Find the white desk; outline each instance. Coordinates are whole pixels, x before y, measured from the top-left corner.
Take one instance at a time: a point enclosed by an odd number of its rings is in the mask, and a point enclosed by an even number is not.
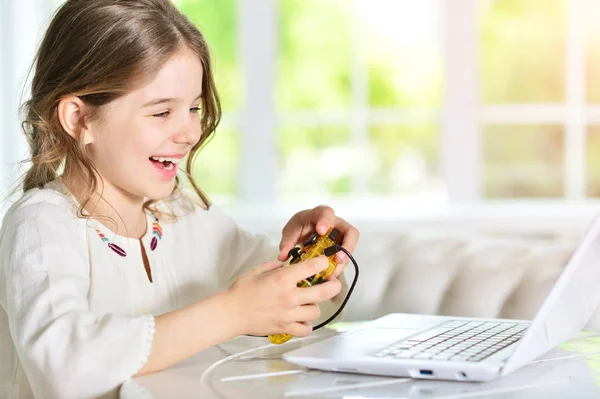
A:
[[[224,363],[202,377],[204,372],[211,364],[232,354],[267,344],[267,339],[241,337],[203,352],[165,371],[133,379],[124,384],[121,390],[121,399],[222,398],[284,398],[288,397],[327,398],[468,398],[484,397],[488,399],[505,398],[518,399],[542,397],[547,398],[600,398],[600,336],[582,335],[571,340],[540,359],[502,379],[486,383],[472,383],[416,380],[337,373],[331,373],[304,369],[279,359],[281,353],[323,337],[333,332],[325,330],[314,334],[309,339],[292,341],[282,346],[273,346]]]

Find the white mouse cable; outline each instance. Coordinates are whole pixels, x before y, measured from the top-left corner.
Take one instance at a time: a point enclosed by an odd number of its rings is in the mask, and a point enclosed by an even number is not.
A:
[[[253,352],[272,347],[276,346],[280,348],[285,347],[286,343],[279,345],[269,343],[269,344],[254,348],[249,349],[238,353],[233,354],[217,361],[210,365],[202,374],[200,378],[201,384],[205,384],[207,378],[211,372],[221,365],[225,363],[236,359],[244,356]],[[288,342],[295,342],[314,337],[308,336],[306,337],[297,338],[293,341]]]
[[[354,289],[358,279],[359,271],[357,263],[351,253],[340,245],[336,244],[334,246],[327,248],[325,252],[326,256],[330,256],[340,251],[344,252],[352,262],[355,269],[355,274],[347,295],[339,308],[334,314],[325,321],[316,326],[313,327],[313,331],[319,329],[328,324],[339,315],[348,301]],[[222,359],[217,361],[208,367],[201,375],[201,384],[205,384],[206,379],[211,372],[219,366],[225,363],[253,352],[275,346],[274,344],[270,343],[269,344],[254,348],[228,356]],[[311,336],[307,336],[299,339],[306,339]],[[281,347],[287,343],[276,346]]]

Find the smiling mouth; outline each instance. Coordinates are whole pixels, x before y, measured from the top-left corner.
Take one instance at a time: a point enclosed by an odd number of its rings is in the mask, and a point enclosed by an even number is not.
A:
[[[154,157],[150,157],[149,159],[154,165],[158,167],[162,167],[165,170],[171,170],[177,167],[177,163],[181,160],[178,158],[174,158]]]

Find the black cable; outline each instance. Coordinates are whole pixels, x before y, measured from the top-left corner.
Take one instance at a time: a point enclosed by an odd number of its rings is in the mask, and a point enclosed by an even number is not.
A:
[[[338,316],[344,308],[350,297],[355,287],[359,274],[359,269],[357,263],[349,251],[348,251],[340,245],[335,244],[335,253],[342,251],[347,255],[352,262],[355,269],[355,275],[352,283],[345,298],[340,307],[332,316],[325,321],[316,326],[313,327],[313,331],[314,331],[328,324]]]
[[[346,305],[354,289],[358,279],[359,273],[359,269],[357,263],[349,251],[344,248],[338,244],[334,244],[336,245],[326,248],[325,253],[326,256],[330,256],[342,250],[349,258],[353,264],[355,271],[355,275],[352,282],[347,294],[344,300],[339,308],[333,315],[323,322],[312,328],[312,332],[327,325],[339,315]],[[268,336],[245,335],[245,336],[267,338]]]

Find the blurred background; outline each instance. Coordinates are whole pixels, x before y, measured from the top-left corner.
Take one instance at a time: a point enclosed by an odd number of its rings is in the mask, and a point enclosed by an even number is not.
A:
[[[600,204],[600,0],[176,0],[176,5],[204,32],[213,52],[216,76],[225,116],[214,138],[198,157],[193,174],[207,194],[246,227],[265,232],[278,242],[283,225],[295,211],[326,203],[361,230],[361,239],[354,254],[364,272],[345,312],[347,319],[368,319],[392,311],[525,319],[532,317],[565,265]],[[17,117],[18,104],[26,98],[27,85],[24,77],[48,20],[61,0],[0,0],[0,194],[6,196],[23,167],[18,163],[27,156]],[[599,311],[594,324],[600,326]]]
[[[447,213],[457,209],[481,210],[500,205],[525,212],[543,209],[550,214],[582,210],[586,217],[595,209],[600,192],[600,23],[600,0],[176,0],[177,5],[205,35],[213,51],[216,77],[224,109],[224,119],[213,140],[197,158],[194,172],[201,187],[219,204],[244,217],[262,217],[328,202],[348,217],[380,218]],[[61,0],[2,0],[0,64],[1,153],[0,192],[6,195],[18,172],[16,163],[26,155],[16,116],[24,75],[47,21]]]

